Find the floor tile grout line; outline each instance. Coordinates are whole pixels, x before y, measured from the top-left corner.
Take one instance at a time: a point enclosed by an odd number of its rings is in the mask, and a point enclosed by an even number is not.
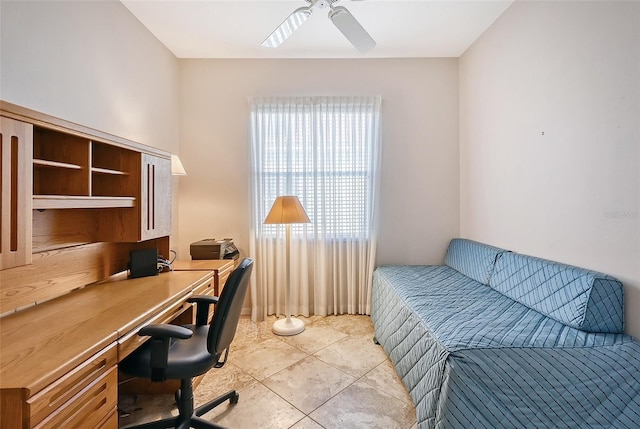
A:
[[[304,349],[294,341],[289,341],[272,333],[271,328],[273,320],[267,320],[265,324],[256,324],[250,321],[243,326],[241,334],[242,340],[234,347],[236,351],[250,350],[261,342],[276,338],[281,342],[298,351],[301,356],[296,362],[290,363],[283,368],[263,378],[259,379],[250,372],[250,365],[245,369],[234,363],[238,376],[246,380],[241,388],[243,391],[253,386],[260,386],[270,392],[303,416],[287,428],[305,425],[302,421],[311,422],[314,427],[325,429],[335,427],[331,424],[327,427],[311,417],[312,414],[340,395],[355,384],[360,382],[385,396],[404,402],[402,398],[388,392],[395,389],[387,387],[387,377],[384,373],[371,375],[368,379],[366,377],[374,371],[387,363],[388,357],[370,367],[363,365],[367,369],[363,373],[359,371],[363,367],[353,366],[354,373],[347,372],[338,366],[341,353],[334,359],[334,363],[324,361],[317,354],[342,341],[348,341],[364,337],[373,338],[374,333],[365,327],[349,322],[349,325],[339,321],[336,325],[324,323],[328,318],[317,319],[306,326],[313,327],[315,323],[321,322],[316,326],[327,328],[332,330],[343,337],[336,339],[332,338],[330,343],[324,345],[323,336],[319,337],[323,345],[319,349],[312,351]],[[349,382],[333,393],[321,403],[307,413],[301,410],[274,390],[265,384],[273,376],[294,366],[311,357],[335,370],[350,377]],[[414,423],[406,428],[415,429],[415,419]],[[376,383],[376,379],[381,379],[382,383]],[[297,376],[304,377],[304,371]],[[343,368],[351,368],[351,365],[347,365]],[[329,352],[327,359],[331,359]],[[400,379],[400,385],[404,385]],[[316,332],[322,335],[321,331]]]
[[[260,383],[266,388],[286,402],[304,415],[304,417],[289,428],[294,426],[306,417],[310,419],[323,428],[326,428],[311,417],[310,414],[317,410],[323,406],[332,399],[334,398],[358,380],[354,376],[354,380],[346,386],[334,394],[321,404],[312,410],[308,414],[298,408],[293,404],[285,398],[278,393],[262,382],[258,381]],[[283,371],[291,366],[292,366],[300,361],[290,365],[279,372]],[[349,375],[343,371],[341,371],[337,368],[335,368],[344,374]],[[310,355],[306,357],[314,356]],[[326,362],[320,361],[322,362],[326,364]],[[268,376],[265,380],[269,378]]]
[[[334,366],[329,363],[323,361],[317,357],[313,354],[309,354],[304,358],[291,364],[277,372],[267,377],[263,381],[259,381],[267,388],[291,405],[307,416],[311,413],[316,410],[321,406],[340,393],[345,389],[356,381],[355,377]],[[310,357],[312,357],[322,363],[327,365],[343,374],[354,378],[354,381],[346,386],[344,388],[337,392],[319,406],[315,408],[310,413],[306,413],[302,410],[298,409],[295,405],[291,403],[264,383],[264,381],[297,364]]]
[[[270,337],[276,337],[282,342],[299,350],[305,354],[305,357],[266,377],[262,380],[259,380],[249,374],[247,374],[263,386],[295,409],[302,413],[304,416],[301,420],[306,417],[321,425],[313,419],[310,415],[351,386],[361,380],[369,386],[390,397],[398,399],[388,393],[381,390],[376,386],[372,385],[362,378],[364,377],[379,366],[385,363],[386,359],[372,367],[360,376],[355,376],[346,372],[334,365],[319,358],[315,354],[328,347],[342,341],[346,341],[357,337],[338,330],[346,336],[331,343],[312,353],[302,349],[286,341],[275,334]],[[346,385],[308,413],[300,409],[263,382],[276,375],[310,357],[312,357],[346,375],[353,377],[353,381]],[[293,426],[298,423],[299,421],[292,425]]]
[[[364,378],[369,373],[385,363],[387,359],[383,360],[359,376],[355,376],[344,371],[330,363],[324,361],[316,356],[314,355],[322,349],[312,354],[303,350],[299,349],[307,355],[305,357],[266,377],[262,380],[255,380],[277,396],[315,422],[309,415],[314,412],[348,388],[359,381],[361,381],[376,390],[385,395],[398,400],[398,401],[405,402],[400,398],[398,398],[393,395],[366,381]],[[295,405],[265,384],[264,381],[288,369],[293,366],[310,357],[312,357],[344,374],[354,378],[351,382],[335,393],[315,408],[308,413],[300,409]],[[331,344],[334,344],[340,341],[355,337],[351,335],[346,335],[345,337]]]

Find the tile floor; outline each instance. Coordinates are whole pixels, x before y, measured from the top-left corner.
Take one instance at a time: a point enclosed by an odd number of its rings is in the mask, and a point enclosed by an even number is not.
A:
[[[230,406],[228,402],[205,414],[206,419],[232,429],[333,429],[356,428],[417,429],[415,408],[410,397],[381,347],[373,343],[373,327],[369,316],[338,316],[302,318],[306,324],[306,330],[297,336],[280,337],[271,333],[271,326],[276,319],[272,317],[265,322],[255,323],[244,317],[240,321],[227,363],[223,368],[210,370],[194,393],[197,406],[231,389],[236,389],[240,395],[238,404]],[[120,396],[119,405],[121,411],[120,426],[151,420],[177,413],[173,404],[173,395],[142,396]]]

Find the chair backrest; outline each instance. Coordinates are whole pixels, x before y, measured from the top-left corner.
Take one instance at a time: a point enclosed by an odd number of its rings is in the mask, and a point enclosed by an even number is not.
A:
[[[230,275],[222,290],[209,328],[207,350],[212,354],[218,356],[230,345],[234,337],[241,313],[248,287],[250,277],[253,266],[253,259],[245,258],[240,262],[238,266]]]

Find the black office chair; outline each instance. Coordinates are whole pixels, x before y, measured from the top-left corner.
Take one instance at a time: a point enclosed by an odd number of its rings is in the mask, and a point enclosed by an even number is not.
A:
[[[204,420],[201,416],[227,400],[234,404],[238,402],[239,395],[234,389],[194,410],[192,378],[205,373],[213,367],[220,368],[226,363],[230,346],[235,334],[248,286],[250,276],[254,262],[248,258],[241,261],[237,268],[230,275],[219,298],[210,296],[193,296],[187,301],[196,303],[196,325],[179,326],[173,325],[149,325],[139,330],[138,335],[152,337],[119,364],[120,369],[128,375],[149,378],[153,381],[163,381],[167,379],[181,379],[181,388],[176,394],[179,412],[178,416],[134,426],[127,428],[222,428],[215,424]],[[208,310],[210,304],[217,304],[211,323],[207,325]]]

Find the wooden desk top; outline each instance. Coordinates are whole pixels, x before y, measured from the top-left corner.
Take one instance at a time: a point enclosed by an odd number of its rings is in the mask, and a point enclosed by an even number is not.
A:
[[[177,260],[173,262],[173,266],[174,270],[178,271],[201,270],[214,270],[222,272],[234,267],[234,261],[229,259],[223,260]]]
[[[213,278],[214,272],[192,271],[173,271],[150,277],[127,279],[124,274],[115,276],[107,281],[78,290],[58,298],[0,319],[0,389],[28,389],[27,397],[38,391],[105,347],[131,331],[163,309],[188,297],[194,288]]]

